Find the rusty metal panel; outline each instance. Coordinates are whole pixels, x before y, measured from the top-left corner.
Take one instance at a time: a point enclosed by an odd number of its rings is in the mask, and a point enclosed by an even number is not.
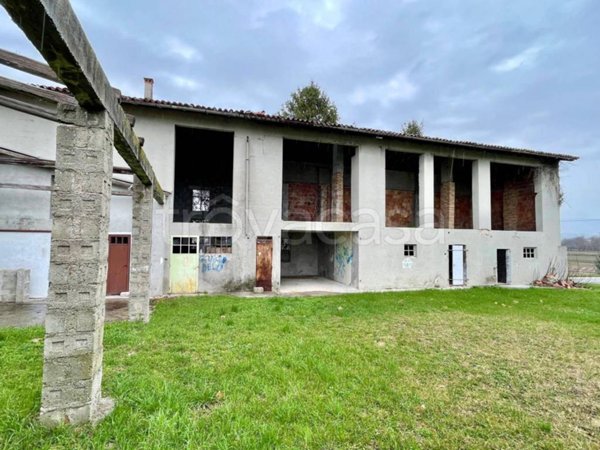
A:
[[[261,287],[266,291],[272,291],[272,252],[273,248],[272,238],[268,238],[257,238],[256,251],[256,286]]]

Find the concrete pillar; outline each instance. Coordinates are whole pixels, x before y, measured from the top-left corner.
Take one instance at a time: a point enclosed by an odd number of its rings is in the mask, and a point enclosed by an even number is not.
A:
[[[536,195],[535,199],[536,231],[543,231],[548,242],[556,242],[560,246],[560,191],[559,170],[558,163],[543,166],[536,169],[534,182]]]
[[[148,323],[150,315],[150,306],[149,302],[150,292],[150,280],[152,233],[153,205],[153,187],[144,185],[137,176],[134,176],[133,192],[132,233],[130,279],[129,320],[140,320]]]
[[[472,194],[473,216],[473,228],[491,230],[492,226],[491,188],[491,169],[490,160],[484,159],[479,159],[472,162]]]
[[[360,289],[373,284],[374,268],[379,262],[375,263],[380,256],[379,247],[384,237],[382,232],[385,226],[385,150],[375,142],[371,144],[360,145],[352,159],[352,169],[351,173],[352,181],[351,197],[352,207],[352,217],[358,231],[353,238],[352,281],[353,285]]]
[[[332,180],[331,196],[332,200],[331,204],[332,208],[332,222],[343,222],[343,215],[344,211],[343,207],[344,183],[344,160],[342,151],[336,144],[333,149]]]
[[[419,156],[419,227],[424,228],[434,228],[434,154],[426,153]]]
[[[58,125],[55,178],[51,199],[53,222],[52,226],[48,305],[44,351],[44,363],[40,421],[49,427],[65,423],[76,424],[98,421],[112,410],[113,401],[101,397],[103,337],[107,268],[109,212],[111,194],[113,139],[113,124],[105,112],[89,113],[78,107],[62,106],[59,111],[65,121],[72,125]]]
[[[355,156],[352,159],[352,182],[351,199],[354,222],[373,224],[375,230],[385,226],[385,150],[378,146],[374,145],[362,145],[357,148]]]
[[[452,181],[443,181],[440,190],[440,211],[441,215],[440,220],[440,228],[454,229],[455,225],[455,183]]]

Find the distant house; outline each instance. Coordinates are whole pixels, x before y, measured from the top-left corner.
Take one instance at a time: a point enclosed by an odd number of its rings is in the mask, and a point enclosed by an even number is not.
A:
[[[261,113],[234,111],[152,99],[122,97],[122,107],[136,118],[135,132],[145,138],[144,148],[164,189],[170,193],[164,206],[155,205],[151,270],[153,295],[247,289],[256,286],[275,291],[327,288],[362,291],[391,289],[505,284],[524,285],[543,275],[552,266],[566,267],[566,253],[560,244],[559,161],[574,161],[574,156],[435,138],[405,136],[398,133],[340,125],[332,126],[287,119]],[[55,122],[0,106],[0,245],[0,268],[30,268],[32,296],[46,296],[49,251],[51,163],[55,158]],[[109,245],[109,295],[127,291],[128,249],[131,242],[131,199],[126,195],[130,174],[114,174]],[[115,152],[114,166],[127,166]]]

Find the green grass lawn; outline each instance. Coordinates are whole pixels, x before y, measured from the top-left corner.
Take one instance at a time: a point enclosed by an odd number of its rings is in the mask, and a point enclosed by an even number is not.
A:
[[[224,296],[188,298],[159,302],[149,324],[117,323],[106,325],[103,391],[118,403],[114,412],[96,427],[45,429],[36,423],[40,402],[43,328],[0,329],[0,448],[329,448],[600,448],[600,290],[486,289],[348,295],[316,298],[240,298]]]

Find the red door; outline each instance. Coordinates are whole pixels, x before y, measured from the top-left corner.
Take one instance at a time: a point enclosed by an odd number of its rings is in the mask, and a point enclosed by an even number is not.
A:
[[[272,291],[272,238],[268,237],[269,238],[257,238],[256,251],[256,287],[263,287],[264,291]]]
[[[108,266],[107,283],[107,295],[116,295],[129,291],[129,277],[130,249],[131,239],[129,235],[109,235],[109,242]]]

